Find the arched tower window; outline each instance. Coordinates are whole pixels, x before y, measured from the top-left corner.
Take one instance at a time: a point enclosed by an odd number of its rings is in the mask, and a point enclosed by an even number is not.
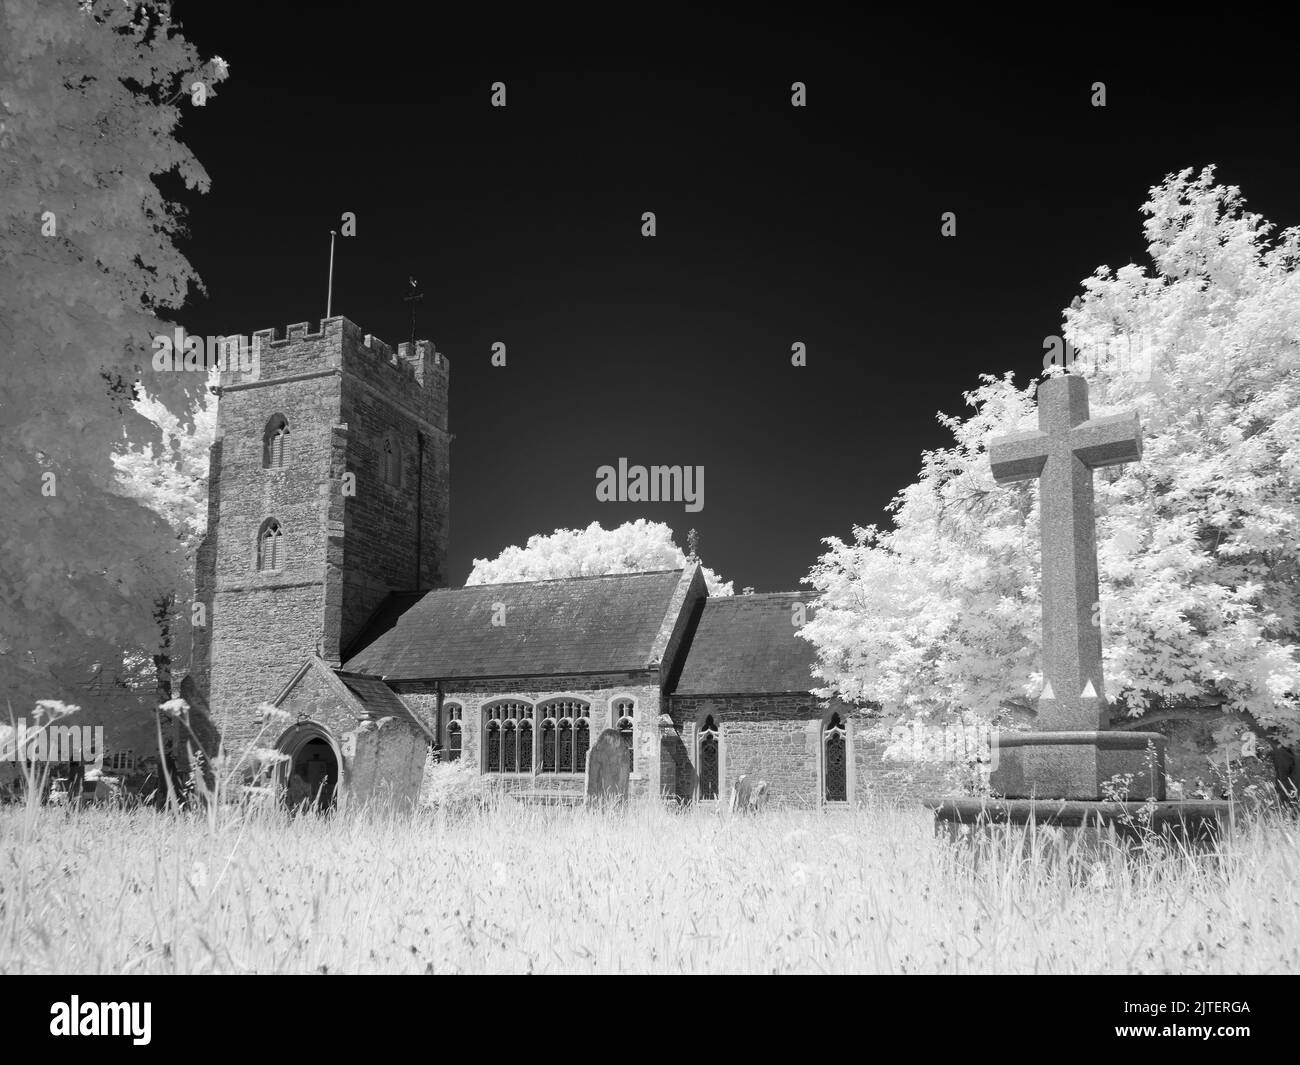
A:
[[[713,715],[708,715],[700,728],[698,739],[697,761],[699,782],[699,800],[716,800],[719,792],[720,762],[719,731],[718,725]]]
[[[544,773],[585,773],[587,755],[590,745],[590,705],[580,700],[557,699],[548,701],[540,705],[540,759],[539,772]]]
[[[629,770],[633,770],[635,766],[634,759],[634,702],[629,699],[615,700],[614,709],[615,729],[618,731],[628,753],[628,760]]]
[[[283,568],[285,557],[285,548],[281,525],[275,518],[269,518],[262,525],[259,531],[257,550],[257,570],[262,571],[273,571]]]
[[[444,744],[447,761],[455,761],[460,759],[463,749],[463,709],[459,704],[449,703],[444,706],[445,733]]]
[[[490,773],[528,773],[532,771],[533,759],[533,706],[523,702],[506,701],[491,704],[484,708],[485,750],[484,771]]]
[[[395,486],[401,486],[401,450],[395,432],[391,431],[385,433],[381,442],[380,454],[381,476],[384,483]]]
[[[287,464],[289,427],[285,415],[277,413],[271,416],[266,425],[264,432],[263,467],[270,469],[283,467]]]
[[[834,713],[823,725],[822,741],[824,798],[826,802],[848,802],[848,750],[847,731],[839,713]]]

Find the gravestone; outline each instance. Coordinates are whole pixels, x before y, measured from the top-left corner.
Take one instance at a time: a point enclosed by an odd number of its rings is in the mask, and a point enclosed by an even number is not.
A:
[[[998,734],[989,788],[1003,800],[959,799],[930,800],[938,822],[951,828],[988,821],[1083,826],[1130,821],[1139,804],[1152,825],[1176,825],[1196,831],[1225,815],[1228,804],[1165,803],[1164,737],[1157,732],[1111,731],[1103,679],[1093,485],[1094,469],[1141,460],[1141,429],[1135,414],[1090,418],[1087,381],[1069,374],[1042,381],[1038,391],[1038,430],[994,439],[988,448],[995,480],[1001,484],[1033,479],[1039,480],[1042,566],[1043,686],[1033,727],[1027,732]]]
[[[629,766],[628,752],[620,733],[612,729],[605,729],[589,752],[587,767],[587,800],[601,803],[618,802],[626,800],[628,792]]]
[[[742,774],[732,787],[730,806],[731,812],[747,813],[760,811],[769,784],[765,781],[759,781],[755,782],[750,774]]]

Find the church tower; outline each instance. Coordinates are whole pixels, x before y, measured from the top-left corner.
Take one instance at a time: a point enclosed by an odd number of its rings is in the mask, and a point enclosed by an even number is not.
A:
[[[191,678],[214,726],[224,730],[227,747],[240,747],[258,734],[258,705],[275,697],[306,659],[315,654],[336,667],[371,615],[391,591],[425,591],[445,583],[449,503],[448,360],[427,340],[393,349],[342,317],[331,317],[313,334],[306,322],[289,326],[283,339],[268,329],[253,335],[250,355],[232,360],[221,378],[216,440],[211,453],[207,536],[198,558],[197,597],[203,607],[194,630]]]

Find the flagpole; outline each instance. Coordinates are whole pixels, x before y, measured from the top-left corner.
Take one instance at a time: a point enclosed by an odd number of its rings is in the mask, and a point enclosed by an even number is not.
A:
[[[332,292],[334,261],[334,250],[336,231],[331,230],[328,291],[327,294],[327,305],[326,318],[331,317],[332,307]]]

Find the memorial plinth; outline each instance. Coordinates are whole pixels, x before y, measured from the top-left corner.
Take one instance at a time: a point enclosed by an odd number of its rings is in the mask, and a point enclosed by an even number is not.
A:
[[[1223,801],[1171,801],[1157,802],[952,798],[927,800],[926,805],[934,811],[937,828],[955,840],[972,831],[998,825],[1030,826],[1057,829],[1077,838],[1081,834],[1094,843],[1111,835],[1117,838],[1143,840],[1149,834],[1191,845],[1215,842],[1230,830],[1234,804]]]
[[[1165,737],[1158,733],[1095,730],[1091,731],[1032,731],[1021,733],[1000,733],[997,737],[997,765],[990,775],[990,789],[999,795],[1014,799],[1069,798],[1084,800],[1112,800],[1121,794],[1127,801],[1165,800]]]

